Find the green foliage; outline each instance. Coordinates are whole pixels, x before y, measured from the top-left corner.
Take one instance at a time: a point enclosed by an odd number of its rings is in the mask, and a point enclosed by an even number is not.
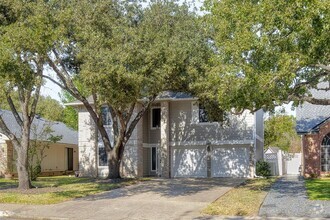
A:
[[[101,104],[107,103],[116,109],[124,110],[141,98],[154,96],[165,90],[187,91],[197,75],[205,71],[205,62],[210,52],[205,39],[203,29],[199,27],[197,16],[188,10],[186,5],[181,6],[171,1],[159,1],[150,3],[145,9],[134,3],[127,4],[118,2],[108,1],[91,5],[88,1],[79,1],[79,4],[74,6],[75,10],[73,17],[79,28],[75,33],[77,41],[77,56],[81,61],[79,78],[89,89],[97,92]],[[80,17],[82,13],[85,18]]]
[[[264,132],[265,146],[266,148],[271,147],[277,147],[284,151],[296,152],[300,152],[300,141],[299,137],[296,133],[295,126],[296,126],[295,117],[287,115],[276,114],[270,116],[265,122],[265,128]]]
[[[271,176],[270,166],[268,162],[260,160],[258,162],[257,160],[256,167],[256,174],[257,176],[261,176],[266,177]]]
[[[315,88],[319,81],[329,81],[330,71],[328,67],[330,59],[330,40],[329,36],[330,28],[330,1],[308,1],[302,0],[288,1],[280,0],[276,1],[270,0],[259,1],[251,0],[238,1],[234,0],[207,0],[205,6],[210,13],[205,16],[205,20],[208,24],[210,30],[211,42],[215,52],[206,82],[199,84],[202,93],[207,96],[218,99],[219,105],[226,109],[236,108],[237,112],[243,109],[257,110],[261,108],[272,109],[288,100],[299,101],[303,100],[312,101],[308,96],[308,88]]]
[[[68,126],[76,130],[78,130],[78,114],[77,110],[70,106],[65,106],[64,111],[63,109],[62,121]],[[66,91],[64,90],[63,89],[60,95],[61,99],[61,100],[64,104],[67,103],[77,100],[75,98]],[[83,89],[80,89],[80,91],[83,91]]]

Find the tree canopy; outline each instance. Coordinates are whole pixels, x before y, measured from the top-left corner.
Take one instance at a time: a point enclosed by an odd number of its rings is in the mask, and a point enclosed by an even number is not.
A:
[[[147,7],[141,7],[139,1],[133,2],[112,1],[110,0],[93,2],[86,0],[69,2],[59,1],[56,16],[60,25],[56,27],[62,35],[57,40],[47,58],[48,65],[56,74],[59,79],[50,79],[65,90],[72,96],[82,102],[97,126],[107,152],[111,177],[117,178],[119,174],[119,165],[127,142],[140,119],[159,93],[166,90],[179,91],[191,91],[196,78],[206,72],[206,64],[211,51],[205,36],[204,30],[200,25],[198,16],[189,10],[187,4],[179,5],[173,1],[159,1],[151,2]],[[111,114],[114,133],[114,144],[112,144],[103,124],[101,109],[104,104],[108,106]],[[93,103],[88,102],[86,94],[90,94],[93,99]],[[83,85],[83,90],[78,86]]]
[[[307,1],[303,0],[291,0],[287,1],[281,0],[245,0],[241,1],[229,0],[209,0],[204,4],[209,13],[205,17],[207,23],[210,30],[210,40],[215,51],[207,80],[202,87],[210,91],[204,95],[218,99],[220,105],[228,109],[235,107],[238,112],[245,108],[252,110],[261,109],[273,109],[276,105],[280,105],[284,102],[292,101],[296,104],[303,101],[307,101],[314,104],[330,105],[330,99],[320,99],[311,96],[308,89],[317,88],[318,83],[324,81],[328,86],[322,90],[329,90],[330,70],[329,62],[330,56],[330,1],[324,0]]]
[[[296,124],[294,117],[289,115],[279,114],[278,113],[270,116],[265,122],[265,129],[264,133],[265,145],[266,148],[273,147],[277,147],[284,151],[296,153],[301,151],[300,146],[301,146],[300,139],[296,132],[295,128]]]

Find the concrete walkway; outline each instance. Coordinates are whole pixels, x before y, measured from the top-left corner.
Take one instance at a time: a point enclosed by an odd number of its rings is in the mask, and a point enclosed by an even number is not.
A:
[[[286,176],[279,179],[272,187],[259,211],[259,215],[263,217],[289,217],[322,218],[330,218],[330,201],[324,201],[310,200],[308,199],[304,183],[304,179],[297,176]]]
[[[186,219],[203,218],[200,213],[202,209],[232,188],[243,182],[243,179],[223,178],[216,178],[212,179],[159,179],[140,183],[135,185],[113,190],[108,192],[84,198],[53,205],[28,205],[0,204],[0,212],[4,211],[16,218],[20,217],[38,219],[109,219],[113,220],[120,219]]]

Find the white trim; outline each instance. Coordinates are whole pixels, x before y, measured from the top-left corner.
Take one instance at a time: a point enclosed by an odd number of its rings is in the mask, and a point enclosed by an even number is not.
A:
[[[157,147],[155,148],[160,147],[160,144],[158,143],[143,143],[142,147],[145,148]]]
[[[160,126],[158,127],[153,127],[153,109],[159,109],[160,111],[160,115],[161,113],[161,107],[159,106],[152,106],[150,109],[150,129],[152,130],[156,130],[160,129],[161,125],[161,116],[160,119]]]
[[[174,147],[179,146],[205,146],[209,143],[214,146],[229,145],[247,145],[254,144],[254,141],[252,140],[237,140],[221,141],[215,140],[217,141],[193,141],[175,142],[170,142],[170,146]]]

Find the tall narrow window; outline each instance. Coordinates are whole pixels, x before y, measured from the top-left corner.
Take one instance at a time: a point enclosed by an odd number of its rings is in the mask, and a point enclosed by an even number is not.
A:
[[[109,108],[105,106],[103,106],[102,108],[101,106],[101,111],[103,123],[103,125],[111,125],[111,118]]]
[[[99,144],[98,149],[99,164],[97,165],[102,166],[107,166],[107,154],[105,149],[104,146]]]
[[[205,122],[209,122],[208,117],[207,111],[206,111],[205,107],[201,104],[199,104],[199,122],[201,123]]]
[[[321,146],[321,171],[324,172],[330,172],[330,133],[323,138]]]
[[[151,150],[151,171],[156,171],[157,167],[157,149],[156,147],[152,147]]]
[[[152,108],[152,117],[151,122],[152,128],[159,128],[161,124],[161,109],[159,108]]]

